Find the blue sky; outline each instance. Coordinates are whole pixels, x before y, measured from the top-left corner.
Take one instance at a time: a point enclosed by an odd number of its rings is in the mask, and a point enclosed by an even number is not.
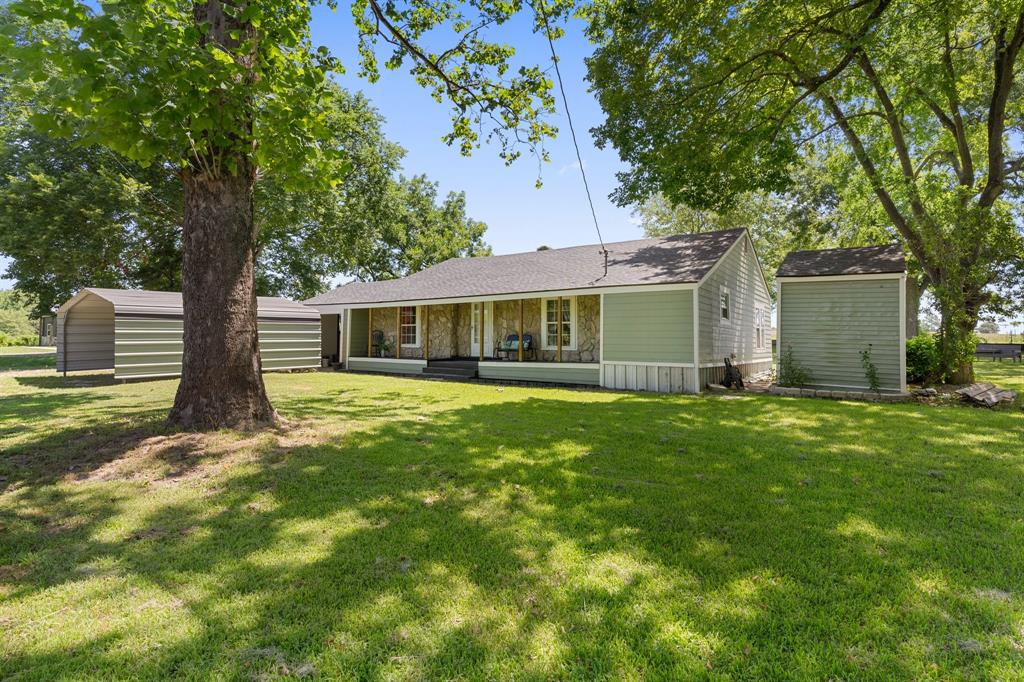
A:
[[[450,128],[449,109],[438,103],[404,71],[383,71],[381,79],[374,85],[358,77],[356,33],[345,5],[335,13],[322,6],[316,8],[312,25],[314,42],[325,45],[346,64],[347,72],[337,79],[348,89],[363,91],[386,118],[386,134],[408,151],[403,167],[406,174],[425,173],[444,190],[466,191],[469,215],[488,224],[487,239],[497,254],[531,250],[542,244],[555,247],[597,242],[560,97],[555,123],[560,135],[548,144],[551,160],[540,169],[544,187],[535,189],[538,170],[536,160],[525,155],[511,167],[506,167],[495,147],[482,146],[468,159],[440,140]],[[607,197],[615,187],[615,172],[622,167],[614,150],[597,150],[588,131],[604,119],[595,98],[586,91],[584,58],[592,52],[579,22],[571,23],[564,38],[556,42],[569,101],[601,228],[607,242],[641,237],[640,229],[630,222],[630,211],[615,206]],[[522,14],[489,37],[516,47],[518,62],[550,66],[550,56],[545,38],[532,32],[530,17]]]
[[[349,90],[362,90],[386,118],[385,134],[407,150],[402,171],[408,175],[423,173],[440,184],[441,192],[466,191],[469,215],[488,224],[486,239],[498,254],[532,250],[541,244],[556,247],[597,242],[561,100],[554,121],[560,135],[547,145],[552,160],[541,167],[542,189],[535,189],[538,167],[535,159],[525,155],[510,168],[498,157],[499,148],[484,145],[467,158],[440,140],[450,127],[448,106],[438,103],[404,70],[383,72],[379,82],[371,84],[357,75],[356,31],[346,4],[334,13],[322,5],[315,8],[312,26],[314,43],[326,45],[348,69],[336,79]],[[592,51],[579,22],[571,23],[564,38],[556,42],[569,101],[601,228],[606,242],[641,237],[641,231],[630,219],[630,211],[615,206],[607,197],[615,187],[615,172],[622,167],[614,150],[596,150],[588,129],[602,122],[602,113],[594,97],[586,91],[584,58]],[[516,47],[518,62],[550,66],[550,56],[543,36],[532,33],[530,18],[521,15],[490,37]],[[6,259],[0,258],[0,272],[7,267]],[[0,279],[0,288],[14,283]]]

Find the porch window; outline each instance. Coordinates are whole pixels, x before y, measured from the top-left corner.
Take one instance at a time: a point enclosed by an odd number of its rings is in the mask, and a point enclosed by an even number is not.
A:
[[[404,347],[417,347],[420,345],[419,332],[419,322],[416,306],[402,306],[400,309],[400,327],[401,345]]]
[[[723,285],[720,289],[720,316],[723,321],[729,321],[731,318],[731,298],[729,289]]]
[[[558,309],[559,299],[555,298],[542,299],[543,322],[542,329],[542,345],[545,350],[557,350],[558,344],[559,314],[561,318],[561,344],[562,350],[576,350],[576,297],[562,297],[561,302],[561,310]]]

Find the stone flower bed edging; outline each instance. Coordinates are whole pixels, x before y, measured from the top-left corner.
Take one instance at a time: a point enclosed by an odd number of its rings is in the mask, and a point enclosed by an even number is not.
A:
[[[790,397],[799,397],[844,400],[859,400],[869,402],[904,402],[910,400],[911,396],[905,393],[883,393],[879,394],[872,391],[830,390],[793,387],[785,387],[774,384],[769,387],[768,392],[774,395]]]

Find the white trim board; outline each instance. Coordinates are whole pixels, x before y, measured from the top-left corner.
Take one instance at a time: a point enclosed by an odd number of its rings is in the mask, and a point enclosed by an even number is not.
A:
[[[815,282],[838,281],[868,280],[895,279],[904,278],[907,273],[874,273],[870,274],[840,275],[812,276],[802,277],[798,276],[776,277],[777,284],[793,282]]]
[[[608,293],[633,293],[651,291],[695,290],[699,283],[677,283],[671,284],[630,285],[571,289],[561,290],[524,292],[511,294],[502,294],[430,299],[421,299],[365,303],[344,303],[304,304],[316,309],[323,314],[332,314],[346,309],[387,308],[412,305],[443,305],[460,303],[485,301],[489,302],[511,300],[547,298],[561,296],[565,297],[593,295]]]
[[[357,360],[355,361],[364,360],[379,363],[413,364],[420,364],[424,366],[427,364],[425,360],[421,359],[401,358],[387,358],[365,357],[357,357],[350,357],[350,360]]]
[[[599,382],[602,387],[604,384],[604,341],[603,336],[604,306],[604,294],[599,294],[599,328],[598,332],[599,360]]]
[[[693,361],[687,366],[694,367],[700,362],[700,308],[699,304],[700,294],[699,288],[692,292],[692,313],[693,347]],[[699,371],[694,371],[694,378],[693,389],[695,394],[701,393],[701,380]]]
[[[906,372],[906,344],[907,340],[906,336],[907,322],[906,298],[907,276],[905,272],[900,279],[899,289],[899,312],[898,316],[899,326],[900,370],[900,382],[901,392],[907,393]]]
[[[694,367],[693,363],[658,362],[610,361],[603,361],[602,364],[612,366],[633,366],[656,367],[690,368]]]
[[[782,281],[777,278],[776,283],[777,294],[775,303],[776,315],[776,319],[775,356],[781,359],[782,349]],[[769,351],[772,346],[770,337],[768,344]],[[769,327],[768,332],[770,336],[771,329],[770,324],[770,317],[769,320]]]
[[[599,369],[601,363],[557,362],[548,362],[526,361],[522,362],[514,361],[478,361],[478,367],[507,367],[511,368],[520,367],[536,367],[560,369],[570,369],[574,368],[591,369]]]

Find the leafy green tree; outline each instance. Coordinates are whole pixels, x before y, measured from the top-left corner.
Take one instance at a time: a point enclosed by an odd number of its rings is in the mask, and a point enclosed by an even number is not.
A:
[[[0,252],[13,258],[4,276],[17,280],[17,288],[33,302],[35,316],[48,314],[83,286],[132,287],[173,291],[180,287],[181,255],[180,243],[181,201],[180,183],[172,169],[160,164],[142,168],[98,146],[78,146],[75,139],[57,139],[35,132],[25,125],[6,130],[0,143]]]
[[[335,147],[349,162],[349,170],[339,182],[330,187],[292,188],[271,174],[256,184],[257,263],[255,284],[261,295],[282,295],[297,299],[309,298],[325,290],[331,280],[340,274],[349,274],[360,267],[360,260],[373,242],[379,238],[393,211],[392,203],[393,187],[405,150],[385,138],[382,117],[362,94],[350,94],[333,84],[329,86],[325,118],[326,136],[320,143]]]
[[[590,79],[608,119],[595,130],[599,144],[613,144],[630,168],[621,174],[617,200],[634,205],[660,191],[671,203],[722,210],[745,192],[785,192],[794,184],[791,172],[803,150],[822,143],[844,148],[856,161],[874,209],[880,211],[917,262],[942,311],[941,374],[959,382],[972,378],[971,333],[1005,264],[1021,257],[1021,240],[1010,199],[1019,187],[1024,158],[1012,144],[1024,125],[1024,104],[1015,70],[1024,40],[1024,12],[1018,2],[953,0],[948,2],[861,0],[853,2],[700,2],[597,0],[588,32],[598,48],[589,63]]]
[[[350,274],[361,280],[375,280],[399,278],[454,257],[491,255],[491,248],[482,241],[486,225],[467,216],[465,194],[451,192],[439,204],[437,183],[431,182],[421,175],[410,178],[403,177],[392,186],[390,211],[386,215],[387,224],[382,226],[379,237],[367,245],[367,251],[361,254]]]
[[[180,289],[182,199],[177,170],[164,164],[145,167],[123,159],[99,146],[79,146],[74,138],[51,138],[23,124],[9,127],[0,139],[0,252],[14,258],[5,275],[17,280],[17,288],[36,302],[35,314],[47,314],[84,285],[172,290]],[[411,183],[395,178],[404,150],[384,138],[382,118],[362,95],[351,95],[334,85],[328,115],[331,137],[322,141],[343,150],[353,167],[335,187],[289,189],[270,176],[256,183],[255,220],[259,230],[256,257],[256,287],[258,295],[284,295],[303,300],[323,291],[332,279],[344,274],[380,278],[421,268],[453,256],[480,254],[484,225],[465,217],[462,195],[454,195],[442,206],[435,206],[436,189],[424,179],[419,179],[421,221],[410,216]],[[394,262],[381,269],[383,252],[389,252]],[[436,245],[425,243],[436,233]]]
[[[894,241],[898,236],[888,223],[859,192],[860,186],[854,181],[858,171],[853,160],[840,149],[828,149],[802,156],[792,170],[793,184],[785,193],[750,191],[737,195],[732,204],[720,210],[695,208],[685,205],[673,205],[660,193],[649,198],[634,211],[648,237],[739,228],[747,228],[751,231],[773,298],[775,294],[774,274],[786,254],[795,250],[860,246]],[[923,292],[919,270],[912,259],[907,289],[907,336],[918,334],[919,301]]]
[[[0,66],[10,73],[16,96],[34,105],[33,123],[46,132],[80,135],[83,143],[99,145],[140,163],[169,163],[179,167],[184,189],[182,293],[185,307],[183,373],[168,421],[187,428],[250,427],[276,419],[263,385],[256,337],[255,276],[259,229],[253,204],[257,177],[275,177],[287,187],[336,185],[350,166],[336,150],[318,143],[329,134],[325,103],[329,74],[341,67],[326,49],[313,47],[309,32],[310,4],[269,0],[242,3],[126,0],[96,5],[82,0],[19,0],[8,5],[23,24],[8,22],[0,36]],[[508,68],[514,49],[487,40],[485,28],[503,23],[521,6],[502,2],[436,4],[428,0],[380,4],[375,0],[356,0],[351,8],[358,27],[362,72],[371,79],[378,77],[377,43],[384,40],[392,50],[384,65],[399,69],[407,60],[417,81],[453,105],[453,128],[446,140],[468,153],[484,135],[501,143],[503,156],[511,162],[523,145],[536,151],[555,130],[543,120],[553,105],[550,80],[540,67]],[[435,53],[425,43],[436,44],[438,27],[452,32],[452,47]]]
[[[981,334],[998,334],[1000,330],[998,323],[992,320],[983,320],[978,325],[977,332]]]
[[[14,290],[0,290],[0,335],[6,335],[10,337],[21,337],[34,335],[38,332],[36,326],[33,322],[32,310],[30,305],[20,293]]]

